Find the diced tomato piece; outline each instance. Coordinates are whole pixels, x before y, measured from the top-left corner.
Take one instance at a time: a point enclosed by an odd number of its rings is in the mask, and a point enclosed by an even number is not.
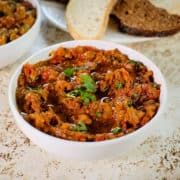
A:
[[[23,71],[24,69],[24,74],[27,76],[29,76],[32,71],[33,67],[31,66],[33,65],[27,64],[25,65]]]
[[[49,73],[47,72],[43,72],[42,77],[44,80],[48,80],[49,78]]]
[[[105,140],[105,135],[103,134],[101,135],[96,135],[95,141],[96,140],[97,141],[101,141]]]

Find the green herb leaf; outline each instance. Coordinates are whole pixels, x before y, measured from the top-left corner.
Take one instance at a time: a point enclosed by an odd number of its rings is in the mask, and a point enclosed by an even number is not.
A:
[[[96,96],[93,94],[92,93],[90,97],[89,97],[92,101],[96,101]]]
[[[73,127],[72,125],[72,130],[75,131],[79,131],[79,126],[78,125],[74,125]]]
[[[74,98],[75,97],[79,96],[80,95],[80,91],[79,90],[76,90],[72,91],[66,94],[66,96]]]
[[[143,63],[139,61],[131,60],[129,60],[129,64],[130,63],[135,66],[143,65]]]
[[[133,98],[137,98],[138,96],[137,92],[136,94],[135,92],[132,96]]]
[[[91,99],[91,101],[96,101],[96,96],[95,95],[91,93],[86,91],[80,90],[80,93],[82,101],[86,104],[89,104]]]
[[[94,80],[92,79],[90,75],[86,74],[81,74],[81,76],[80,76],[83,83],[83,85],[86,89],[86,91],[91,92],[96,92],[96,88]]]
[[[63,71],[66,77],[72,77],[75,71],[75,69],[73,68],[68,68]]]
[[[87,132],[88,130],[84,122],[80,121],[82,122],[78,122],[80,123],[74,126],[72,126],[72,130],[75,131],[83,132]]]
[[[79,88],[66,94],[67,98],[68,97],[74,98],[80,96],[82,101],[84,102],[82,103],[89,104],[90,102],[91,101],[96,101],[96,96],[95,95],[91,93],[86,91],[86,89],[82,89],[81,87],[77,87]]]
[[[118,127],[116,127],[111,130],[111,131],[113,134],[117,134],[122,131],[122,128]]]
[[[81,67],[68,68],[63,71],[66,77],[72,77],[75,71],[83,70],[89,68],[86,66],[79,66]]]
[[[100,112],[96,112],[96,117],[100,118],[102,115],[102,113]]]
[[[80,131],[87,131],[87,128],[84,122],[82,120],[79,124],[80,128]]]
[[[131,60],[129,60],[129,63],[133,65],[136,65],[137,63],[137,61]]]
[[[159,88],[159,85],[156,83],[155,84],[154,82],[153,87],[157,89]]]
[[[132,102],[129,101],[127,104],[128,107],[131,107],[132,106]]]
[[[80,96],[83,103],[88,104],[91,102],[89,101],[96,101],[96,96],[92,93],[96,92],[96,88],[94,80],[87,74],[81,74],[82,85],[77,86],[77,88],[75,90],[68,93],[67,94],[68,97],[75,97]]]
[[[120,82],[118,82],[115,86],[116,89],[123,89],[124,88],[124,84]]]
[[[43,87],[42,86],[39,86],[35,87],[27,87],[28,90],[35,91],[39,91],[43,89]]]
[[[82,100],[84,104],[88,105],[90,102],[89,98],[85,97],[87,96],[82,96]]]

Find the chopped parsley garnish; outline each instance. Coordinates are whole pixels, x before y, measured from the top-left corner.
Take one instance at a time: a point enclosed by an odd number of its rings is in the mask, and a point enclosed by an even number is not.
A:
[[[42,86],[39,86],[35,87],[27,87],[28,90],[37,91],[39,91],[43,89],[43,87]]]
[[[73,68],[68,68],[63,71],[66,77],[72,77],[75,71],[75,69]]]
[[[159,85],[156,83],[155,84],[154,82],[153,87],[157,89],[159,88]]]
[[[133,98],[137,98],[138,96],[137,92],[136,94],[135,92],[132,96]]]
[[[124,84],[120,82],[118,82],[115,86],[116,89],[123,89],[124,88]]]
[[[66,77],[70,77],[68,78],[72,77],[75,71],[83,70],[89,68],[86,66],[82,66],[78,67],[68,68],[63,71]]]
[[[117,134],[122,131],[122,128],[118,127],[116,127],[111,130],[111,131],[113,134]]]
[[[95,82],[91,77],[90,75],[86,74],[81,74],[81,76],[80,76],[83,83],[83,85],[82,86],[86,88],[86,91],[91,92],[96,92],[96,89]]]
[[[80,121],[82,122],[80,122],[76,125],[72,126],[72,130],[75,131],[83,132],[87,132],[88,130],[84,122]]]
[[[128,101],[130,102],[127,102],[127,106],[130,107],[132,106],[132,102]]]
[[[66,94],[68,97],[76,97],[80,95],[80,91],[79,90],[76,90],[72,91]]]
[[[96,112],[96,117],[99,118],[103,115],[102,114],[101,112]]]
[[[135,66],[143,65],[143,63],[139,61],[131,60],[129,60],[129,63]]]
[[[76,97],[80,96],[83,103],[88,104],[92,101],[96,101],[96,97],[93,93],[97,92],[96,91],[96,86],[94,85],[96,85],[94,81],[91,77],[90,75],[86,74],[81,74],[81,77],[80,75],[82,82],[82,84],[78,86],[75,90],[68,93],[67,94],[68,97]]]
[[[131,65],[136,65],[137,63],[137,61],[131,60],[129,60],[129,63],[133,64]]]
[[[81,77],[80,75],[83,84],[80,87],[80,93],[82,100],[85,104],[89,104],[91,100],[92,101],[96,101],[96,97],[93,93],[97,92],[96,91],[96,86],[95,82],[91,77],[90,75],[86,74],[81,74]]]
[[[85,104],[89,104],[91,100],[92,101],[96,101],[96,96],[93,94],[89,92],[80,90],[80,95],[82,100]]]

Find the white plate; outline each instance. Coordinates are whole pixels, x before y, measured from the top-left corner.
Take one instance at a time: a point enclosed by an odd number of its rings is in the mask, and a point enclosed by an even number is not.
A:
[[[41,6],[44,13],[48,20],[58,27],[59,28],[67,32],[68,32],[66,24],[65,15],[65,5],[62,4],[54,1],[46,1],[42,0],[41,2]],[[126,43],[139,42],[153,40],[158,38],[156,37],[151,38],[149,37],[144,37],[128,35],[120,32],[118,29],[118,25],[117,24],[110,21],[106,32],[105,35],[104,40],[111,41],[119,43]]]

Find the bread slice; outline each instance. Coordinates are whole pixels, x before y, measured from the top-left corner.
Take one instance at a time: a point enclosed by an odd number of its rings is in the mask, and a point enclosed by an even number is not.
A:
[[[119,0],[112,12],[112,14],[116,16],[119,20],[120,28],[120,30],[129,34],[145,36],[165,36],[173,34],[179,31],[180,31],[180,16],[176,15],[172,15],[168,13],[165,9],[159,8],[156,7],[147,0]]]
[[[108,23],[109,17],[109,16],[113,8],[117,1],[115,0],[70,0],[67,6],[66,13],[66,21],[68,29],[68,30],[74,39],[101,39],[104,35]]]

